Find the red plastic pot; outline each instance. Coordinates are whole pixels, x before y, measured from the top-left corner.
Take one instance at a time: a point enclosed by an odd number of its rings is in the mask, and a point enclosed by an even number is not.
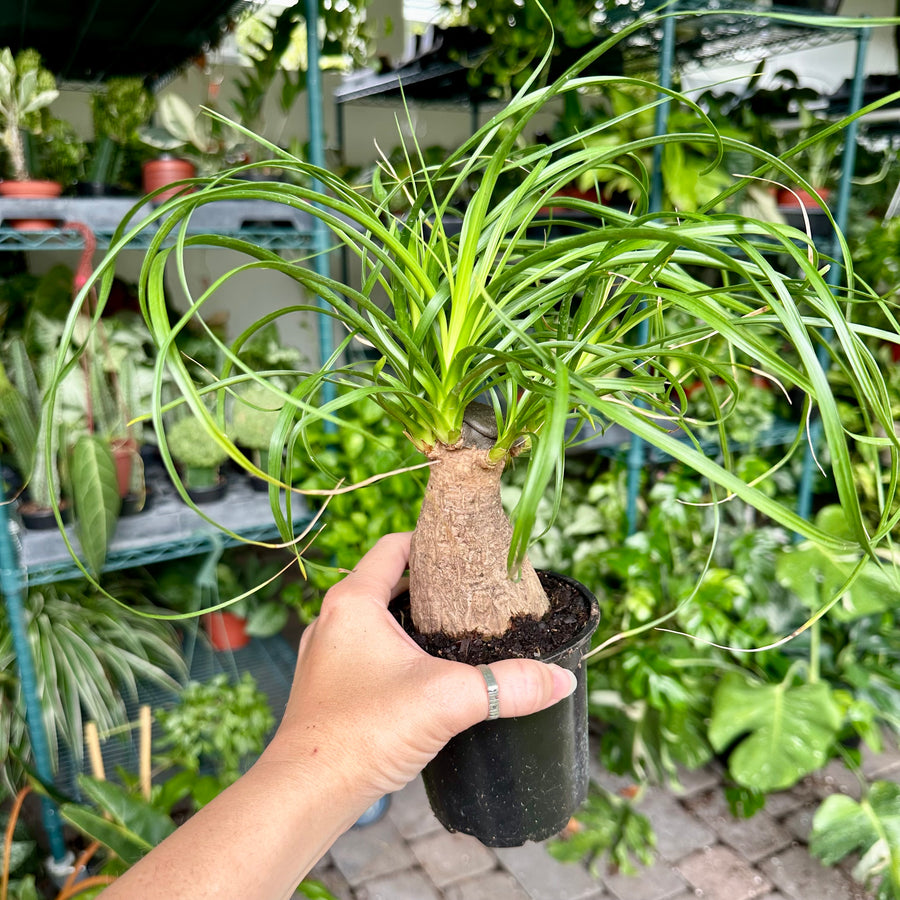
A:
[[[820,209],[819,200],[827,203],[831,195],[831,191],[827,188],[819,187],[815,192],[818,198],[806,191],[798,188],[793,190],[782,188],[777,191],[777,202],[779,206],[797,209],[803,208],[810,209]]]
[[[226,610],[221,610],[204,615],[202,619],[212,647],[218,651],[241,649],[251,641],[246,629],[246,620],[239,616]]]
[[[111,450],[116,468],[117,484],[120,498],[125,498],[131,491],[131,484],[134,459],[138,454],[137,441],[133,438],[119,438],[111,441]]]

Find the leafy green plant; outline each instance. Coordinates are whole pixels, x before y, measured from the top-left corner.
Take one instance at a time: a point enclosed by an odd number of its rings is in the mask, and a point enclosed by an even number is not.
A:
[[[818,116],[806,106],[801,104],[797,112],[799,120],[797,126],[784,132],[780,137],[782,152],[792,150],[808,141],[808,146],[801,152],[793,155],[792,163],[805,180],[817,190],[832,190],[836,184],[839,173],[838,161],[843,142],[840,132],[820,137],[818,133],[823,132],[830,123],[826,118]]]
[[[740,741],[729,755],[729,771],[739,784],[764,793],[788,788],[804,776],[822,767],[830,758],[843,720],[842,712],[829,685],[821,682],[793,684],[793,675],[781,683],[764,685],[744,675],[728,672],[720,682],[713,701],[713,714],[709,728],[710,741],[717,751],[726,750],[734,741]]]
[[[808,542],[803,542],[782,548],[776,567],[776,576],[781,584],[790,589],[810,611],[820,610],[831,601],[830,614],[837,620],[847,622],[861,617],[883,612],[893,607],[891,575],[874,563],[864,565],[854,580],[850,583],[855,561],[836,555]],[[838,505],[828,505],[815,514],[817,525],[835,534],[846,533],[847,523],[843,510]]]
[[[88,178],[91,183],[115,184],[122,169],[125,151],[140,146],[139,130],[147,124],[155,107],[154,98],[141,79],[134,77],[109,78],[103,90],[99,90],[92,95],[91,101],[94,141]]]
[[[254,462],[263,469],[268,469],[268,450],[270,441],[279,417],[280,402],[266,389],[257,385],[250,385],[235,395],[231,413],[231,436],[237,445],[256,451]]]
[[[853,877],[863,884],[879,900],[897,900],[900,896],[900,785],[892,782],[876,781],[867,787],[860,801],[841,794],[834,794],[825,799],[815,814],[810,839],[810,851],[828,865],[833,865],[854,854],[861,854],[853,869]]]
[[[199,421],[190,416],[184,416],[176,421],[169,430],[167,436],[167,446],[172,456],[185,466],[184,483],[187,488],[208,487],[217,484],[219,467],[228,457],[227,451],[204,429]]]
[[[608,857],[608,865],[626,874],[633,874],[636,870],[636,864],[651,865],[656,839],[648,819],[636,809],[630,799],[616,795],[593,783],[586,803],[562,836],[548,844],[548,850],[553,857],[564,862],[587,862],[595,873],[599,870],[601,861]]]
[[[779,605],[771,593],[776,548],[786,539],[780,530],[763,527],[747,529],[746,509],[734,501],[721,510],[707,504],[708,494],[686,473],[671,465],[650,471],[655,480],[645,496],[649,507],[642,530],[626,536],[624,520],[624,483],[615,466],[588,488],[573,483],[572,494],[597,498],[599,514],[576,504],[572,523],[580,519],[587,529],[568,538],[574,546],[572,568],[596,591],[601,603],[601,629],[595,661],[589,669],[589,709],[600,727],[600,756],[607,768],[645,782],[678,784],[678,767],[697,768],[714,754],[707,731],[713,693],[724,672],[739,671],[747,663],[739,651],[768,644],[781,623],[766,607]],[[769,655],[755,654],[761,664]]]
[[[121,509],[121,498],[118,487],[115,463],[109,441],[95,434],[87,433],[78,437],[72,449],[69,470],[77,534],[86,565],[92,573],[99,574],[106,559],[108,548],[114,534]]]
[[[84,162],[88,154],[87,144],[80,136],[72,124],[60,118],[45,116],[45,121],[39,134],[32,135],[29,144],[29,166],[32,172],[42,177],[59,183],[65,188],[82,178],[84,169]]]
[[[275,166],[306,175],[324,185],[324,194],[298,184],[251,184],[229,175],[211,178],[196,192],[168,202],[144,222],[123,224],[106,259],[96,269],[103,307],[116,254],[133,232],[160,221],[141,273],[141,301],[163,364],[171,370],[183,400],[206,431],[243,467],[252,465],[224,432],[223,417],[205,407],[211,394],[224,406],[226,393],[242,383],[268,384],[265,374],[246,369],[227,345],[225,364],[215,380],[196,385],[173,343],[190,316],[172,324],[165,308],[164,271],[197,245],[237,249],[249,258],[190,301],[191,315],[199,315],[219,285],[251,268],[277,270],[329,304],[325,314],[347,327],[347,337],[321,368],[306,373],[292,392],[269,387],[284,403],[277,428],[287,450],[301,442],[304,427],[331,418],[363,396],[382,406],[433,464],[411,557],[412,616],[420,632],[497,634],[506,630],[513,614],[542,615],[548,603],[525,556],[545,485],[562,482],[567,423],[618,424],[719,487],[718,498],[734,495],[791,531],[841,553],[873,556],[894,525],[888,514],[894,487],[870,519],[864,518],[853,477],[850,446],[874,441],[896,460],[898,447],[887,394],[873,355],[823,275],[823,261],[805,235],[787,226],[708,210],[743,186],[740,179],[693,215],[665,209],[649,217],[555,195],[560,187],[626,152],[695,142],[754,155],[762,172],[774,168],[793,178],[789,164],[716,130],[688,98],[671,93],[709,128],[706,135],[670,133],[606,151],[586,148],[599,129],[590,129],[577,140],[537,146],[520,140],[539,112],[568,92],[602,87],[611,77],[584,74],[588,66],[641,26],[637,22],[597,46],[561,79],[542,89],[529,81],[503,110],[433,170],[398,183],[388,175],[371,201],[335,176],[266,144]],[[742,365],[752,365],[797,392],[799,422],[782,460],[746,481],[726,447],[720,463],[694,445],[683,378],[722,370],[693,347],[717,333]],[[181,225],[206,203],[239,198],[273,199],[306,210],[360,261],[363,281],[358,289],[247,242],[224,237],[187,235]],[[799,452],[806,439],[806,419],[817,411],[837,496],[849,515],[851,539],[825,533],[760,486]],[[817,352],[824,350],[848,378],[867,420],[863,432],[847,435]],[[528,449],[531,455],[521,497],[509,524],[500,506],[500,480],[505,464]],[[358,338],[378,357],[371,367],[340,363],[340,354]],[[544,208],[559,206],[568,234],[544,240]],[[498,200],[494,190],[508,171],[526,172],[518,186]],[[480,178],[478,190],[464,207],[456,205],[454,188]],[[400,218],[387,215],[393,195],[410,194],[410,212]],[[838,254],[855,291],[867,291],[852,278],[853,263],[841,241]],[[153,416],[161,447],[166,443],[162,404],[156,402]],[[273,312],[237,338],[235,347],[279,316]],[[874,335],[896,343],[894,326],[886,321]],[[270,477],[284,483],[278,458],[270,454]],[[332,400],[322,396],[326,383],[347,386]],[[288,519],[272,504],[286,539],[292,537]],[[713,286],[695,274],[700,266],[717,273]],[[305,308],[323,313],[318,303],[290,305],[290,316]],[[772,250],[789,260],[788,272],[775,267]],[[444,560],[449,553],[457,560],[450,584]],[[461,216],[460,230],[443,227],[452,213]],[[452,498],[463,495],[479,502],[462,508]],[[592,214],[589,223],[565,211]],[[450,188],[436,203],[437,185]],[[824,345],[823,329],[835,335]]]
[[[167,93],[159,98],[156,113],[158,124],[140,128],[138,133],[142,142],[148,146],[166,152],[177,151],[194,162],[200,172],[217,171],[228,146],[226,138],[216,133],[209,118],[204,115],[198,107],[194,107],[178,94]]]
[[[178,689],[178,678],[184,676],[184,664],[173,630],[167,623],[139,614],[156,611],[146,606],[142,586],[137,580],[120,578],[109,582],[109,586],[123,602],[130,602],[137,608],[134,612],[112,600],[85,580],[60,582],[30,589],[25,599],[27,635],[36,661],[37,691],[43,699],[44,727],[47,733],[55,766],[59,739],[77,761],[83,758],[83,723],[90,718],[104,731],[127,721],[124,697],[136,697],[138,680],[148,681],[173,692]],[[0,619],[0,660],[3,674],[0,678],[0,758],[5,760],[1,778],[8,784],[17,784],[22,765],[31,765],[31,752],[25,725],[24,701],[15,672],[12,636],[5,618]]]
[[[42,125],[41,112],[58,97],[54,75],[42,66],[40,55],[35,49],[22,50],[15,57],[7,46],[0,51],[0,136],[7,155],[7,164],[15,180],[26,180],[30,177],[23,132],[40,133]]]
[[[770,60],[762,60],[757,65],[749,79],[738,91],[726,90],[711,90],[703,93],[700,98],[701,105],[715,113],[717,118],[730,118],[745,133],[749,134],[753,143],[759,146],[772,146],[782,137],[777,124],[796,114],[797,108],[821,101],[821,95],[812,88],[801,86],[799,75],[789,67],[783,67],[774,72],[766,72]]]
[[[55,499],[58,504],[61,497],[62,487],[60,475],[60,447],[62,424],[57,416],[50,420],[42,416],[43,397],[39,379],[21,338],[14,336],[6,345],[7,367],[0,377],[0,424],[6,437],[6,443],[20,473],[27,481],[29,499],[39,508],[50,509]]]
[[[421,460],[375,402],[364,397],[342,411],[340,429],[332,430],[323,424],[308,430],[305,445],[298,446],[293,458],[294,482],[301,490],[327,490],[345,480],[352,484],[364,481],[373,471],[397,473],[379,483],[329,497],[324,527],[318,532],[309,557],[305,562],[311,585],[323,592],[342,576],[384,533],[410,530],[414,527],[422,494],[422,477],[419,471],[397,471]],[[318,610],[321,594],[300,608],[307,619]],[[300,594],[303,586],[296,584],[293,591]]]
[[[606,85],[591,99],[578,98],[581,104],[592,103],[582,115],[561,119],[553,133],[555,140],[577,141],[587,130],[593,133],[583,141],[586,148],[600,151],[606,158],[603,164],[581,173],[575,183],[581,192],[596,191],[607,201],[629,203],[645,209],[650,194],[649,175],[653,168],[654,147],[651,143],[639,151],[631,149],[617,157],[610,152],[619,147],[633,148],[654,135],[656,111],[653,101],[658,90],[652,85],[625,83],[621,85]],[[685,211],[707,208],[732,181],[725,157],[719,157],[718,148],[703,140],[695,141],[687,140],[663,146],[660,160],[661,181],[665,207]],[[671,132],[704,131],[705,124],[695,109],[675,104],[667,112],[667,127]],[[749,137],[727,119],[714,122],[720,134],[743,141]]]
[[[136,450],[140,429],[130,430],[131,410],[139,409],[138,386],[140,366],[148,367],[148,361],[141,345],[140,330],[126,320],[111,329],[114,339],[103,323],[92,329],[85,314],[73,334],[79,350],[84,385],[83,418],[73,424],[71,437],[72,445],[68,469],[75,514],[76,531],[88,569],[94,573],[100,573],[117,524],[124,492],[118,481],[114,447],[125,448],[131,446],[130,466],[141,465]]]
[[[265,102],[276,87],[282,128],[268,127],[264,129],[277,142],[280,138],[290,110],[306,88],[308,80],[305,55],[299,51],[298,44],[305,31],[305,12],[297,5],[283,9],[277,16],[270,10],[259,10],[239,23],[236,30],[237,43],[249,63],[242,70],[236,81],[237,96],[231,101],[232,107],[242,125],[251,130],[261,130]],[[355,67],[366,64],[371,36],[364,14],[369,0],[358,0],[345,4],[336,4],[320,0],[318,7],[319,23],[323,38],[321,67],[344,68],[348,60]],[[242,149],[252,155],[257,148],[250,141]]]
[[[531,74],[549,45],[553,47],[555,71],[560,71],[585,48],[598,40],[605,24],[604,7],[611,5],[590,0],[549,0],[544,4],[520,3],[509,0],[487,4],[466,3],[461,0],[442,0],[441,5],[453,25],[465,26],[475,35],[477,54],[466,53],[466,42],[455,52],[469,69],[469,81],[498,96],[507,96],[515,89],[529,82]],[[617,54],[609,53],[602,60],[608,70],[620,69],[621,61]]]
[[[50,354],[57,349],[61,327],[71,306],[72,296],[73,273],[70,267],[57,263],[39,276],[21,270],[0,282],[0,301],[4,308],[4,334],[8,340],[17,335],[21,337],[30,356],[36,358],[43,352]],[[59,332],[49,337],[51,331]]]
[[[80,774],[78,781],[79,790],[95,809],[85,804],[67,803],[61,806],[60,813],[65,820],[93,839],[99,841],[113,852],[127,867],[137,862],[176,829],[174,822],[166,813],[117,784]]]
[[[165,762],[197,774],[204,763],[212,766],[211,797],[240,776],[244,764],[262,751],[266,737],[275,723],[267,698],[258,688],[252,675],[246,671],[237,682],[230,682],[227,675],[219,674],[204,682],[192,682],[183,690],[174,708],[158,710],[157,718],[162,728],[162,736],[157,746]]]
[[[155,577],[155,593],[159,604],[180,612],[196,614],[222,601],[233,600],[227,607],[228,611],[245,619],[247,633],[254,637],[267,637],[281,632],[288,619],[288,610],[293,604],[293,583],[286,584],[281,572],[283,566],[270,559],[262,560],[253,548],[227,550],[220,558],[208,560],[200,568],[193,560],[178,560],[165,563]]]
[[[895,297],[900,289],[900,218],[894,217],[881,221],[868,217],[859,217],[851,243],[855,263],[860,276],[875,287],[879,294],[889,299]],[[860,303],[855,318],[859,319],[865,315],[866,307]]]

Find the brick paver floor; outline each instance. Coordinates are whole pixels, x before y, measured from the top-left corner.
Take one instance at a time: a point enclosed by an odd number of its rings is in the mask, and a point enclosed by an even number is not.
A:
[[[446,833],[430,812],[421,779],[394,795],[384,819],[370,826],[355,828],[343,836],[310,875],[322,881],[339,900],[698,900],[871,900],[843,866],[825,867],[809,854],[806,841],[814,812],[823,797],[838,791],[858,796],[858,781],[836,762],[791,790],[770,797],[764,810],[748,820],[732,817],[722,794],[720,772],[714,767],[684,774],[679,794],[654,787],[646,791],[639,809],[649,817],[658,837],[655,863],[630,876],[603,869],[592,873],[586,865],[558,863],[541,843],[518,848],[490,850],[471,837]],[[900,752],[894,751],[877,756],[864,754],[863,768],[868,777],[900,781]],[[592,776],[614,791],[628,787],[625,780],[604,774],[595,765]]]

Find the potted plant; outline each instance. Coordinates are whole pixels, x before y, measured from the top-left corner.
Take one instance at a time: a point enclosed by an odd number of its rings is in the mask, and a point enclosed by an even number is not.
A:
[[[141,145],[138,131],[148,123],[153,112],[155,104],[153,97],[140,78],[133,77],[110,78],[104,89],[93,94],[91,100],[94,140],[87,179],[82,185],[82,192],[96,195],[108,193],[118,184],[126,152]]]
[[[782,153],[790,155],[792,165],[812,189],[808,190],[800,185],[786,185],[778,190],[778,201],[780,205],[791,208],[819,209],[823,203],[827,202],[836,183],[839,172],[838,162],[844,138],[840,132],[829,134],[823,137],[817,134],[832,124],[816,114],[805,105],[800,104],[797,112],[799,124],[781,133],[779,144]],[[799,152],[792,152],[799,148]]]
[[[85,383],[86,430],[107,444],[115,464],[117,493],[122,502],[122,513],[141,511],[146,500],[146,488],[140,450],[144,432],[142,424],[138,419],[152,392],[153,364],[146,350],[149,336],[141,320],[132,314],[122,312],[104,319],[102,325],[92,328],[87,317],[83,316],[74,335]]]
[[[158,603],[181,613],[203,613],[202,622],[214,650],[230,651],[245,647],[253,637],[263,638],[278,634],[288,621],[288,592],[281,576],[282,567],[275,563],[262,564],[252,551],[237,558],[232,555],[235,551],[221,559],[221,550],[217,549],[198,567],[195,561],[178,561],[166,564],[156,579]],[[228,600],[233,600],[224,608],[209,612],[204,611]]]
[[[27,143],[29,137],[40,133],[44,124],[41,113],[58,95],[54,76],[41,65],[40,54],[34,50],[23,50],[14,57],[10,48],[0,48],[0,137],[6,152],[8,177],[0,181],[0,195],[36,198],[58,196],[62,189],[61,183],[34,177],[31,170]],[[38,223],[23,221],[19,227],[28,228],[51,227],[43,220],[34,220]]]
[[[160,611],[146,603],[146,585],[136,577],[113,576],[105,585],[122,601],[121,605],[83,578],[30,588],[25,599],[28,639],[43,664],[37,670],[39,696],[45,698],[44,717],[55,770],[61,743],[79,764],[83,758],[83,723],[90,718],[102,732],[127,722],[126,698],[136,699],[138,680],[174,693],[187,674],[172,625],[152,615]],[[34,766],[26,727],[24,698],[15,671],[15,654],[9,621],[0,615],[0,663],[5,674],[0,683],[0,758],[4,761],[0,776],[6,785],[20,784],[24,767]]]
[[[195,502],[207,502],[220,499],[224,496],[227,485],[227,481],[220,471],[220,467],[228,458],[227,450],[206,430],[196,417],[189,415],[179,418],[165,433],[165,450],[162,443],[160,448],[164,455],[169,454],[182,465],[183,486],[179,478],[176,486]]]
[[[143,191],[149,194],[174,182],[192,178],[199,170],[208,173],[218,167],[218,160],[222,147],[212,125],[212,120],[177,94],[167,93],[160,98],[157,105],[158,125],[144,127],[139,130],[140,139],[148,146],[164,152],[160,156],[143,164]],[[158,202],[168,199],[180,190],[180,186],[161,191],[153,197]],[[173,155],[173,151],[180,151],[180,155]]]
[[[18,505],[18,512],[26,527],[34,529],[48,529],[56,526],[54,506],[61,509],[64,520],[71,520],[71,509],[67,501],[63,502],[59,460],[62,425],[60,418],[47,419],[42,417],[42,392],[37,375],[21,338],[15,336],[5,345],[6,367],[0,366],[0,424],[11,456],[25,484],[25,493]]]
[[[231,413],[231,437],[237,445],[251,451],[251,459],[254,466],[262,472],[268,472],[269,465],[268,453],[271,436],[275,431],[282,402],[272,395],[271,391],[262,385],[251,384],[234,396]],[[269,482],[257,476],[251,482],[255,490],[267,490]]]
[[[792,531],[842,552],[872,557],[892,526],[886,505],[867,520],[853,482],[848,435],[817,354],[823,327],[835,330],[827,351],[850,375],[851,391],[866,412],[864,440],[876,440],[897,457],[888,395],[863,336],[847,319],[823,273],[823,261],[804,234],[785,225],[707,211],[741,188],[740,179],[691,215],[666,209],[649,216],[602,207],[589,201],[555,196],[559,188],[630,150],[687,142],[746,152],[789,175],[791,166],[740,140],[720,134],[694,104],[707,135],[670,133],[609,149],[588,146],[602,125],[547,147],[522,139],[535,116],[556,98],[605,83],[605,77],[582,74],[593,61],[637,28],[637,23],[604,42],[546,90],[527,83],[506,107],[439,165],[397,183],[384,171],[371,201],[331,173],[270,148],[278,165],[325,185],[323,194],[300,184],[240,184],[219,180],[171,204],[142,272],[143,305],[156,341],[198,423],[238,464],[248,464],[206,402],[255,377],[240,366],[221,379],[194,384],[172,341],[184,324],[170,325],[163,303],[165,262],[180,260],[187,246],[180,226],[195,208],[224,197],[274,199],[308,211],[359,259],[363,274],[359,289],[283,259],[250,243],[208,235],[203,244],[243,250],[254,268],[277,270],[329,304],[328,314],[377,354],[374,365],[340,365],[337,354],[306,374],[292,392],[269,388],[284,405],[272,446],[298,444],[306,425],[339,418],[355,401],[369,396],[392,417],[430,464],[429,479],[412,546],[408,626],[428,649],[471,662],[518,653],[560,660],[579,674],[579,687],[567,702],[533,718],[484,722],[450,743],[425,772],[429,795],[444,824],[498,845],[545,837],[563,825],[586,791],[586,699],[581,658],[596,623],[596,606],[585,589],[555,575],[538,576],[526,558],[538,504],[548,484],[562,482],[569,425],[617,426],[675,458],[717,487],[721,499],[735,495]],[[732,365],[705,358],[703,344],[715,334],[736,356],[794,389],[800,400],[795,440],[784,450],[786,463],[806,444],[806,422],[814,412],[820,422],[837,495],[848,512],[849,538],[829,535],[764,490],[765,475],[744,481],[733,462],[724,425],[719,433],[720,461],[694,445],[685,385],[727,377]],[[518,626],[552,635],[561,595],[570,597],[569,634],[555,647],[520,644]],[[499,503],[502,472],[528,454],[524,486],[510,522]],[[551,241],[544,240],[544,208],[553,205],[567,232]],[[399,218],[387,213],[394,195],[410,194],[410,211]],[[494,189],[510,170],[526,174],[500,199]],[[476,178],[480,185],[466,204],[457,204],[454,189]],[[770,262],[773,247],[791,261],[787,273]],[[896,342],[895,328],[884,322],[877,335]],[[331,399],[322,387],[336,383],[347,387]],[[387,296],[387,307],[370,296],[377,285]],[[161,402],[153,418],[165,439]],[[289,539],[290,527],[279,510],[272,508]],[[190,308],[200,316],[208,290]],[[712,287],[696,271],[718,273]],[[450,216],[459,216],[461,228],[443,227]],[[120,237],[143,226],[125,222]]]
[[[268,700],[250,673],[246,671],[239,680],[233,681],[223,672],[204,682],[193,681],[183,689],[174,708],[158,710],[157,716],[162,732],[158,745],[160,756],[166,766],[175,766],[196,774],[203,765],[211,765],[213,773],[198,800],[200,806],[239,778],[245,765],[259,755],[275,722]]]

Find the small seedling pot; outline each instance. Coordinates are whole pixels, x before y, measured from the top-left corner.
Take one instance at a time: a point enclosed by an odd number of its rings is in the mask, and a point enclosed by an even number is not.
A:
[[[441,824],[449,830],[470,834],[489,847],[509,847],[546,839],[561,831],[587,796],[589,762],[586,670],[582,660],[600,618],[596,599],[582,584],[556,573],[552,576],[575,587],[590,608],[589,621],[567,646],[541,658],[575,672],[578,684],[572,695],[549,708],[529,716],[482,722],[453,738],[425,768],[423,778],[431,807]]]

